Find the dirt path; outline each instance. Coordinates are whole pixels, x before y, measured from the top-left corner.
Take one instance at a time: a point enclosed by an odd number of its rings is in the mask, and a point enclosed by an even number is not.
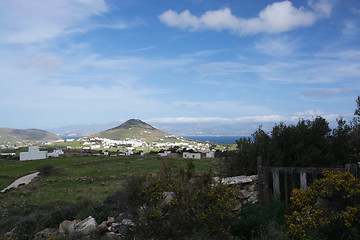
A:
[[[24,184],[26,185],[30,183],[39,173],[40,172],[36,172],[31,174],[30,174],[20,178],[16,180],[6,188],[1,191],[1,193],[3,193],[8,190],[12,188],[15,188],[22,184]]]

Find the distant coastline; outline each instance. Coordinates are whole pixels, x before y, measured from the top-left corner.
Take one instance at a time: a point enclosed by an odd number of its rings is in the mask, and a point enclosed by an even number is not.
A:
[[[249,139],[253,140],[253,137],[251,136],[181,136],[184,138],[192,140],[203,141],[207,141],[215,143],[224,144],[235,144],[236,142],[236,140],[238,140],[241,138],[251,138]]]

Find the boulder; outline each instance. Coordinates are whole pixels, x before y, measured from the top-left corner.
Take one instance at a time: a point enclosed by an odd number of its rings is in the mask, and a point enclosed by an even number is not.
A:
[[[96,220],[92,217],[90,216],[85,219],[77,224],[75,228],[75,232],[81,233],[81,235],[89,235],[96,231],[97,229],[97,225]]]
[[[136,227],[136,225],[132,220],[128,219],[123,219],[120,224],[123,226],[130,227]]]
[[[47,239],[51,239],[62,238],[63,236],[64,235],[60,233],[58,229],[50,228],[46,228],[39,232],[34,236],[34,240]]]
[[[73,234],[78,223],[82,221],[80,220],[76,220],[70,221],[66,220],[62,222],[59,225],[59,230],[58,228],[59,233],[68,234]]]

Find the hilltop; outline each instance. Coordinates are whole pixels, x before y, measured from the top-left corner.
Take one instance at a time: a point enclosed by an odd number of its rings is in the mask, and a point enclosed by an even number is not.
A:
[[[62,140],[62,138],[55,134],[48,132],[44,130],[34,129],[24,129],[26,130],[20,129],[4,128],[0,128],[0,143],[14,142],[19,141],[53,141]]]
[[[133,139],[140,139],[146,141],[154,141],[162,139],[171,135],[160,130],[138,119],[131,119],[114,128],[109,129],[105,131],[92,135],[91,137],[107,138],[113,140],[123,140],[128,138]]]

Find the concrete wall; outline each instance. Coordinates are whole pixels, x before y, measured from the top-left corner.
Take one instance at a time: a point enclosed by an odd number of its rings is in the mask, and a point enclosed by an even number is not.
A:
[[[183,152],[183,158],[188,158],[197,159],[201,159],[201,153],[195,153]]]
[[[31,146],[33,147],[29,147],[29,152],[21,152],[20,155],[20,161],[31,160],[46,159],[48,154],[48,152],[46,151],[40,151],[39,147],[37,146]]]

